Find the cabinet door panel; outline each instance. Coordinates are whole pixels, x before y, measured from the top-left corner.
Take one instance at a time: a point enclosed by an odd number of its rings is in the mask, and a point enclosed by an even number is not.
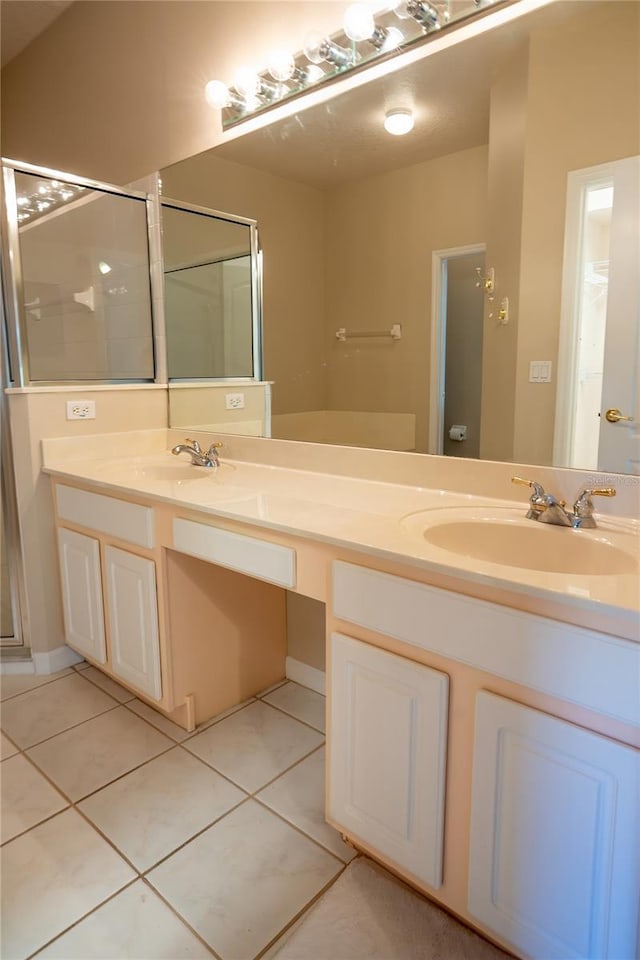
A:
[[[163,693],[161,688],[155,566],[154,562],[107,545],[105,552],[111,662],[113,673],[158,701]]]
[[[73,649],[99,663],[106,662],[104,618],[102,598],[99,547],[97,540],[60,527],[58,531],[58,541],[66,641]]]
[[[331,721],[329,739],[330,773],[329,816],[350,835],[365,841],[396,864],[436,889],[442,881],[442,849],[448,692],[448,677],[434,670],[339,634],[331,637]]]
[[[528,956],[562,960],[570,958],[630,958],[635,956],[640,880],[640,819],[638,813],[639,764],[637,751],[511,701],[482,692],[477,701],[469,880],[469,910],[473,915]]]

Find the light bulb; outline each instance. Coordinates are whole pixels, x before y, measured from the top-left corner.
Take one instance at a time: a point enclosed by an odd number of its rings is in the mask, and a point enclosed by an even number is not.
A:
[[[319,32],[315,31],[307,35],[304,48],[305,56],[314,64],[329,63],[338,68],[343,68],[354,64],[354,56],[352,51],[340,46]]]
[[[304,50],[305,55],[311,63],[319,65],[324,61],[324,57],[321,52],[323,45],[325,42],[325,37],[320,32],[314,31],[307,35],[305,39]]]
[[[279,82],[285,82],[291,79],[295,70],[295,61],[291,52],[286,50],[278,50],[273,53],[269,60],[268,69],[270,74],[273,79]]]
[[[401,30],[394,26],[386,28],[384,41],[379,50],[384,53],[397,48],[404,41],[404,36]]]
[[[355,42],[367,40],[372,37],[376,29],[376,26],[373,14],[369,8],[363,3],[355,3],[346,9],[343,22],[345,35]]]
[[[65,201],[69,199],[73,196],[73,192],[70,190],[64,190],[64,189],[60,191],[60,195],[61,199],[65,200]]]
[[[257,94],[260,87],[260,79],[256,71],[250,68],[242,68],[236,72],[234,79],[234,86],[239,93],[246,98],[254,97]]]
[[[28,205],[29,201],[27,197],[23,196],[18,196],[17,198],[17,202],[18,206],[24,206]]]
[[[408,133],[413,129],[414,123],[413,114],[408,110],[393,110],[386,114],[384,122],[384,127],[387,132],[393,135],[398,136],[404,135]]]
[[[210,106],[217,109],[222,109],[230,104],[230,92],[228,86],[221,81],[213,80],[206,84],[205,89],[205,99]]]
[[[112,268],[109,264],[101,260],[98,264],[98,269],[102,275],[106,275],[111,272]]]

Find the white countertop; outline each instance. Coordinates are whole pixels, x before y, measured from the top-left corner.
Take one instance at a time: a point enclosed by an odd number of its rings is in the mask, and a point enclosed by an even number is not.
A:
[[[154,448],[155,442],[136,456],[98,456],[96,449],[86,450],[84,459],[76,446],[71,453],[70,441],[43,441],[44,471],[61,480],[85,481],[113,496],[132,494],[195,511],[357,551],[464,580],[493,586],[516,593],[553,600],[584,611],[599,611],[620,622],[620,635],[636,637],[640,604],[640,577],[637,521],[599,517],[597,530],[579,530],[545,525],[541,534],[549,537],[549,556],[553,558],[560,537],[589,539],[620,548],[632,558],[630,572],[595,575],[585,573],[549,572],[481,560],[435,546],[426,540],[422,528],[443,518],[469,517],[493,511],[518,521],[527,512],[526,500],[506,500],[437,489],[368,480],[236,460],[225,460],[219,470],[193,467],[185,455],[178,458]],[[405,519],[425,510],[425,517]]]

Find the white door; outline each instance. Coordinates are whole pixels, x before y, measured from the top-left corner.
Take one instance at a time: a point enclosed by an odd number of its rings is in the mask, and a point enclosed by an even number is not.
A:
[[[637,385],[640,365],[640,157],[634,157],[569,173],[568,180],[554,452],[554,463],[561,466],[640,474],[640,392]]]
[[[489,929],[495,931],[523,955],[548,960],[583,958],[610,960],[636,957],[640,887],[640,820],[638,791],[640,774],[638,751],[498,696],[482,692],[477,697],[469,873],[469,912]]]
[[[109,617],[109,633],[112,672],[158,701],[162,694],[160,667],[155,565],[152,561],[107,545],[105,552],[107,601]]]
[[[331,651],[328,816],[349,835],[368,844],[398,866],[434,888],[440,887],[442,878],[443,834],[448,694],[447,675],[340,634],[331,635]]]
[[[97,663],[105,663],[106,658],[99,544],[97,540],[60,527],[58,531],[59,555],[66,641],[69,646]]]
[[[609,276],[603,382],[598,457],[598,469],[640,475],[640,392],[638,388],[638,378],[640,366],[640,155],[614,164]],[[624,416],[634,418],[611,423],[607,418],[607,411],[617,410]]]

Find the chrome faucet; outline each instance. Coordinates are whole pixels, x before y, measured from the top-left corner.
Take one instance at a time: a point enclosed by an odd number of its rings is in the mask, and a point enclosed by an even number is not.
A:
[[[224,445],[220,442],[216,442],[212,443],[207,451],[203,451],[198,441],[187,438],[184,443],[179,444],[172,448],[172,454],[177,455],[181,453],[187,453],[191,455],[191,464],[210,468],[219,466],[219,460],[218,449]]]
[[[557,500],[553,494],[547,494],[540,483],[513,475],[512,482],[530,487],[532,492],[526,517],[540,522],[570,527],[574,529],[585,528],[595,528],[594,507],[591,497],[596,496],[604,496],[611,497],[616,495],[616,488],[583,488],[576,499],[571,512],[566,510],[566,502]]]

